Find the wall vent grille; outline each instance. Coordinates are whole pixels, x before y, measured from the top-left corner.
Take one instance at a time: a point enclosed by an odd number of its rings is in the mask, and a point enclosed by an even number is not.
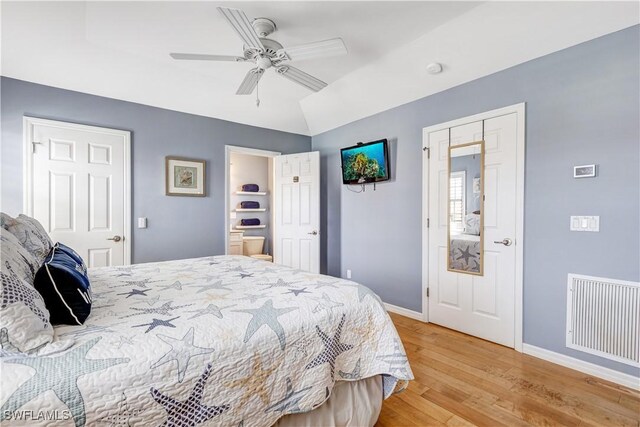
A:
[[[566,342],[568,347],[634,366],[640,366],[640,283],[579,275],[569,274],[568,279],[567,306],[567,329]]]

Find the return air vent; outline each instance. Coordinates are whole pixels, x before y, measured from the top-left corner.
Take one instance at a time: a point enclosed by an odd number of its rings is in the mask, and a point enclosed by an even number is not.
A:
[[[640,366],[640,283],[602,278],[569,274],[568,279],[567,308],[567,328],[566,343],[567,347],[582,351],[634,366]]]

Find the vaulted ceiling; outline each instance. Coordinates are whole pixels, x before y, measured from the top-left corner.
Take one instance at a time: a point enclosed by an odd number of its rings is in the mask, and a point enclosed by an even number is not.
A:
[[[638,2],[546,2],[542,3],[510,2],[399,2],[393,1],[313,2],[10,2],[2,1],[2,75],[57,87],[264,127],[304,134],[314,134],[525,61],[638,23]],[[169,52],[183,52],[242,55],[242,43],[215,8],[219,6],[242,8],[250,18],[267,17],[275,21],[278,30],[270,36],[286,47],[336,37],[343,38],[349,52],[346,56],[300,61],[293,65],[329,83],[328,87],[316,94],[281,77],[271,70],[261,80],[259,90],[261,105],[256,109],[255,96],[236,96],[235,91],[252,64],[228,62],[180,62],[169,58]],[[428,75],[424,68],[431,61],[443,62],[446,70],[439,76]]]

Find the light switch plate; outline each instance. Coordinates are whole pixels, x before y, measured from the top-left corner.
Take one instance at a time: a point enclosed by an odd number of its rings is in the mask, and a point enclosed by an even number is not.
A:
[[[599,232],[599,216],[570,216],[570,231],[578,231]]]
[[[138,228],[147,228],[147,218],[145,217],[142,217],[138,218]]]

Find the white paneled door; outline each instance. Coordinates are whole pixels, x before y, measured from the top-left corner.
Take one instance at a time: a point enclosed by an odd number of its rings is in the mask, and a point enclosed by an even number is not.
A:
[[[130,263],[129,164],[129,145],[130,137],[128,132],[25,117],[25,154],[27,158],[25,174],[25,211],[41,222],[54,242],[59,241],[75,249],[85,260],[89,267],[125,265]]]
[[[518,122],[517,113],[512,113],[453,127],[443,128],[425,134],[430,152],[428,167],[428,180],[429,184],[428,207],[430,225],[428,231],[428,284],[429,290],[428,317],[431,322],[511,347],[515,345],[516,246],[522,243],[516,239],[517,205],[517,148]],[[481,140],[485,140],[484,189],[485,201],[480,205],[484,220],[483,238],[484,242],[484,271],[482,276],[447,271],[448,247],[447,243],[448,164],[448,147]],[[508,246],[502,243],[507,239]]]
[[[319,152],[312,152],[288,155],[274,157],[274,262],[314,273],[319,273],[320,265],[320,238],[319,234],[320,212],[320,175]]]

